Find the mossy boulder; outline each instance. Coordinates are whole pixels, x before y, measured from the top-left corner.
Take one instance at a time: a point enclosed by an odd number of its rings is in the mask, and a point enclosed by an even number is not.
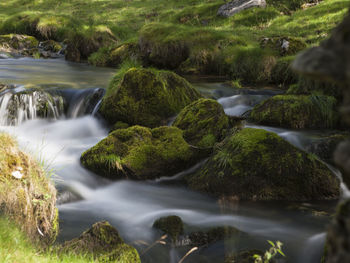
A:
[[[159,229],[160,230],[165,234],[169,235],[169,236],[173,242],[176,242],[179,236],[183,234],[184,232],[184,227],[183,222],[181,218],[175,215],[170,215],[172,216],[162,217],[156,220],[153,224],[153,228]]]
[[[105,221],[103,222],[99,222],[94,224],[91,228],[84,232],[81,236],[70,241],[65,242],[62,246],[60,250],[63,253],[71,253],[78,254],[87,255],[91,256],[96,259],[100,262],[117,262],[134,263],[141,262],[138,253],[135,248],[129,245],[125,244],[123,240],[116,229],[107,222]]]
[[[303,128],[336,128],[339,124],[339,115],[336,109],[336,104],[337,102],[335,98],[330,96],[304,95],[278,95],[264,101],[253,108],[250,117],[251,121],[260,124],[290,128],[302,129]]]
[[[126,178],[138,180],[155,178],[172,175],[183,170],[208,154],[208,150],[200,150],[189,145],[183,138],[183,134],[181,130],[175,127],[168,127],[166,126],[152,129],[139,126],[134,126],[127,129],[119,129],[111,133],[103,140],[93,147],[82,154],[81,159],[82,164],[87,168],[102,176],[108,177],[114,179],[121,179]]]
[[[221,198],[251,200],[316,200],[335,199],[339,197],[339,181],[333,173],[321,162],[317,158],[298,149],[282,139],[277,134],[258,129],[246,128],[228,137],[217,145],[213,155],[199,171],[186,177],[188,185],[193,189],[208,193]]]
[[[63,46],[59,43],[53,40],[45,40],[47,41],[40,42],[39,47],[40,47],[45,51],[54,52],[52,53],[57,53],[63,49]]]
[[[180,113],[173,124],[173,126],[180,128],[184,133],[184,137],[186,141],[192,145],[203,147],[212,147],[214,144],[222,139],[226,130],[229,126],[229,118],[225,113],[222,106],[216,101],[212,99],[200,99],[185,107]]]
[[[260,44],[261,48],[268,48],[273,50],[277,52],[282,56],[287,56],[294,55],[307,47],[306,43],[299,39],[288,37],[274,37],[272,38],[265,38],[261,39]]]
[[[56,190],[54,186],[50,181],[41,166],[32,158],[26,154],[20,151],[15,141],[8,134],[0,133],[0,212],[4,213],[11,221],[15,222],[28,237],[34,242],[38,241],[45,246],[51,244],[55,239],[58,233],[58,212],[56,206]]]
[[[122,121],[131,125],[141,125],[149,127],[154,127],[167,124],[167,119],[177,114],[182,108],[201,97],[201,96],[186,80],[172,72],[138,68],[130,68],[122,78],[118,78],[114,81],[112,81],[102,102],[100,111],[102,115],[109,123],[113,124],[118,121]]]

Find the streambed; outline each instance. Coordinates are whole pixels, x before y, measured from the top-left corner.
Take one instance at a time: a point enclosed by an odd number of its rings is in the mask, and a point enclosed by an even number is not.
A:
[[[135,241],[154,242],[159,236],[152,228],[153,221],[162,216],[176,214],[183,219],[187,229],[204,230],[214,226],[231,225],[248,234],[226,242],[219,242],[196,252],[187,258],[185,262],[223,262],[226,251],[234,251],[257,248],[265,251],[268,247],[266,240],[281,240],[284,244],[283,250],[287,256],[286,262],[299,262],[312,263],[320,262],[325,236],[324,232],[336,205],[335,201],[328,201],[307,203],[275,202],[241,202],[227,206],[221,205],[211,198],[187,189],[171,179],[144,182],[124,181],[113,182],[102,178],[88,171],[81,166],[79,160],[80,154],[108,135],[108,126],[99,118],[96,112],[101,96],[92,100],[91,96],[106,88],[115,71],[114,69],[92,67],[82,64],[69,63],[61,59],[53,60],[26,59],[0,59],[0,83],[15,84],[19,89],[15,93],[26,87],[38,86],[42,89],[63,97],[67,106],[66,114],[61,113],[53,118],[42,119],[29,112],[34,110],[32,103],[26,106],[21,114],[29,117],[17,119],[14,125],[4,120],[8,115],[3,94],[0,93],[0,130],[8,132],[16,137],[24,150],[36,156],[48,170],[54,170],[53,178],[60,192],[59,207],[61,232],[57,241],[61,242],[77,236],[96,221],[107,220],[118,229],[124,239],[135,246],[141,254],[146,247]],[[217,82],[213,83],[193,83],[201,92],[217,99],[223,106],[227,115],[242,115],[256,104],[281,91],[268,89],[257,90],[245,89],[235,90]],[[159,245],[142,255],[143,262],[177,262],[188,251],[183,248],[170,248]],[[305,149],[319,131],[294,131],[278,128],[257,126],[253,124],[246,124],[250,127],[266,129],[275,132],[299,148]]]

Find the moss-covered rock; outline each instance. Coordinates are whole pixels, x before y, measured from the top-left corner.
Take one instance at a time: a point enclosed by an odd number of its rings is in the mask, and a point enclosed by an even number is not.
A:
[[[193,189],[209,193],[215,196],[220,197],[251,200],[314,200],[335,199],[339,197],[339,181],[326,166],[315,157],[300,150],[285,141],[277,135],[273,133],[258,129],[246,128],[231,136],[226,138],[223,142],[217,145],[214,154],[200,170],[193,174],[186,177],[189,186]]]
[[[292,70],[291,65],[294,59],[294,56],[286,56],[279,58],[276,62],[276,63],[272,69],[271,76],[271,82],[278,85],[278,86],[283,88],[285,87],[289,87],[289,85],[294,84],[298,82],[298,75]]]
[[[117,230],[107,222],[105,221],[103,222],[99,222],[94,224],[91,228],[84,232],[81,236],[70,241],[65,242],[60,249],[62,253],[72,253],[86,255],[91,255],[100,262],[117,262],[134,263],[141,262],[138,253],[135,248],[129,245],[125,244],[123,240],[120,236]]]
[[[252,111],[250,117],[253,122],[260,124],[292,128],[333,128],[339,126],[339,115],[336,109],[336,99],[333,97],[312,95],[308,96],[304,95],[296,96],[298,95],[277,95],[255,106]]]
[[[263,38],[260,43],[261,48],[269,48],[276,51],[277,52],[281,55],[283,56],[287,56],[294,55],[307,47],[306,43],[299,39],[288,37],[275,37],[271,38]]]
[[[141,125],[149,127],[154,127],[166,124],[168,118],[172,117],[178,113],[182,108],[201,97],[199,93],[184,79],[174,73],[166,71],[158,71],[149,69],[137,68],[132,68],[127,71],[123,77],[112,81],[105,97],[102,102],[100,112],[111,125],[118,121],[122,121],[131,125]]]
[[[222,106],[216,101],[211,99],[200,99],[185,107],[180,113],[177,117],[173,125],[183,130],[185,140],[192,145],[203,147],[212,147],[216,142],[220,141],[223,137],[224,133],[229,126],[229,119],[226,115],[224,111]]]
[[[84,166],[89,169],[100,175],[115,179],[127,178],[136,180],[149,179],[172,175],[188,167],[208,153],[197,148],[193,148],[183,139],[183,135],[181,130],[175,127],[168,127],[166,126],[152,129],[139,126],[134,126],[127,129],[119,129],[109,134],[109,136],[90,149],[82,154],[81,161]]]
[[[175,243],[178,238],[178,237],[184,233],[184,229],[183,222],[181,218],[175,215],[170,215],[172,216],[162,217],[158,219],[153,223],[153,227],[160,230],[164,233],[170,236],[171,240]]]
[[[59,43],[53,40],[48,40],[46,41],[40,42],[40,47],[45,51],[49,51],[55,53],[57,53],[62,50],[63,46]]]
[[[5,215],[19,226],[23,232],[25,232],[32,241],[38,241],[44,245],[52,243],[55,239],[58,232],[58,212],[56,206],[56,189],[50,181],[43,170],[36,161],[18,149],[16,142],[8,135],[0,132],[0,209]]]
[[[0,51],[5,52],[6,52],[19,56],[33,56],[38,52],[37,48],[39,44],[38,40],[34,37],[26,35],[10,34],[6,35],[0,35]]]

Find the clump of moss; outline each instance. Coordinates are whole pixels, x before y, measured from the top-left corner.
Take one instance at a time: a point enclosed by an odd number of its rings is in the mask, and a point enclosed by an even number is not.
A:
[[[85,32],[72,32],[66,41],[67,43],[67,48],[65,52],[65,58],[70,61],[79,62],[83,61],[88,59],[90,55],[100,50],[100,53],[95,54],[90,60],[90,62],[96,61],[96,63],[102,60],[101,56],[105,54],[105,51],[112,48],[117,45],[118,39],[114,35],[108,27],[101,27],[90,28]]]
[[[183,140],[182,131],[175,127],[168,127],[166,126],[152,129],[139,126],[134,126],[127,129],[119,129],[109,134],[109,136],[90,149],[82,154],[81,161],[84,166],[100,175],[114,179],[119,179],[126,178],[138,180],[152,179],[164,176],[172,175],[191,165],[208,153],[192,147]]]
[[[0,132],[0,206],[3,212],[12,220],[18,224],[23,232],[25,232],[32,241],[39,241],[43,244],[49,244],[54,241],[58,232],[58,214],[56,206],[56,190],[43,170],[33,159],[19,150],[15,141],[8,135]]]
[[[123,262],[128,263],[141,262],[138,253],[135,248],[124,243],[117,230],[107,222],[105,221],[103,222],[99,222],[94,224],[91,228],[84,232],[81,236],[70,241],[65,242],[60,249],[62,253],[71,253],[85,255],[91,255],[99,261],[104,262]]]
[[[295,57],[293,56],[285,56],[285,57],[278,58],[276,63],[272,69],[271,76],[271,82],[278,85],[278,86],[283,88],[287,88],[292,84],[294,84],[298,82],[298,75],[292,70],[291,65]]]
[[[160,230],[165,233],[169,235],[173,242],[176,242],[179,236],[183,234],[184,230],[183,222],[181,218],[175,215],[170,215],[172,216],[162,217],[158,219],[154,222],[153,227]]]
[[[102,115],[108,122],[112,124],[118,121],[122,121],[131,125],[142,125],[150,127],[154,127],[166,124],[168,118],[172,117],[178,113],[181,109],[193,101],[201,97],[199,93],[184,79],[174,73],[166,71],[159,71],[150,69],[136,68],[130,68],[121,78],[119,73],[111,83],[103,100],[101,106],[100,111]]]
[[[264,130],[246,128],[227,138],[221,143],[217,145],[214,154],[200,170],[193,174],[186,177],[189,186],[193,189],[209,193],[215,196],[235,199],[252,200],[314,200],[335,199],[339,197],[339,181],[333,173],[325,165],[312,155],[306,153],[293,146],[275,134]]]
[[[210,99],[200,99],[185,107],[180,113],[177,117],[173,125],[183,130],[185,140],[192,145],[203,147],[212,147],[214,144],[222,139],[226,130],[229,126],[229,119],[226,115],[221,105],[217,101]]]
[[[333,128],[338,126],[339,122],[339,114],[336,110],[336,100],[334,97],[313,95],[308,96],[304,95],[296,96],[298,95],[277,95],[261,103],[253,108],[250,117],[252,121],[261,124],[299,129],[302,128]]]

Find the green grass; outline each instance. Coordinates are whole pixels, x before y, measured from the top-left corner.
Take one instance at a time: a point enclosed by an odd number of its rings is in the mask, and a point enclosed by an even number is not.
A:
[[[119,45],[123,43],[137,43],[142,40],[152,46],[152,56],[146,60],[146,67],[150,64],[157,67],[175,69],[182,74],[207,74],[228,75],[231,79],[240,78],[244,82],[286,84],[285,79],[280,80],[274,74],[271,62],[277,63],[280,56],[278,52],[260,48],[259,42],[264,37],[292,37],[302,40],[310,46],[315,45],[327,37],[334,26],[340,22],[350,4],[350,0],[325,0],[318,5],[304,10],[299,8],[307,0],[267,0],[268,7],[264,9],[256,8],[246,10],[229,18],[223,18],[216,15],[218,8],[225,2],[221,0],[67,0],[8,0],[0,2],[0,34],[9,33],[23,33],[32,34],[42,38],[51,38],[62,40],[78,35],[88,37],[98,31],[111,32],[119,40]],[[104,49],[92,56],[89,60],[92,64],[101,66],[107,63],[110,50]],[[263,73],[251,77],[250,70],[258,71]],[[271,61],[271,56],[275,57],[275,62]],[[239,63],[243,63],[243,68],[240,68]]]
[[[31,243],[19,229],[7,219],[3,217],[0,217],[0,262],[5,263],[23,262],[28,263],[83,263],[96,262],[86,257],[72,255],[58,255],[57,252],[38,252]]]

